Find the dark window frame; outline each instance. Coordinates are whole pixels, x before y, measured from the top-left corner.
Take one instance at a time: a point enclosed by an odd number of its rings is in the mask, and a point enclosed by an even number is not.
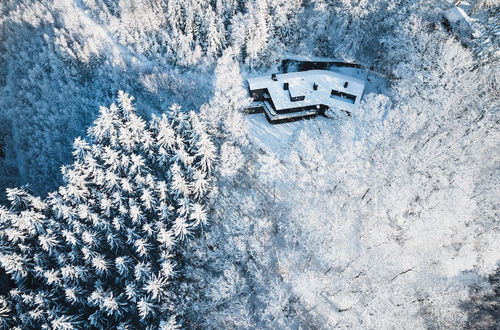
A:
[[[335,96],[339,97],[343,99],[347,99],[352,101],[353,105],[356,101],[356,96],[351,94],[335,90],[332,89],[331,93],[331,97]]]
[[[305,98],[305,96],[298,96],[294,97],[291,97],[291,101],[294,102],[299,101],[303,101]]]

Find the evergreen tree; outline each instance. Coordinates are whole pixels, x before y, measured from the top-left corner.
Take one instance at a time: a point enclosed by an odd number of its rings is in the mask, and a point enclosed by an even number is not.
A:
[[[3,324],[10,327],[67,329],[91,327],[105,329],[116,327],[123,329],[148,328],[176,329],[177,325],[168,289],[175,268],[174,245],[208,220],[202,202],[209,184],[214,153],[214,148],[203,124],[193,112],[185,115],[178,106],[173,106],[170,112],[146,122],[137,115],[132,104],[132,97],[120,91],[117,103],[100,109],[100,115],[89,130],[89,140],[78,138],[74,144],[74,164],[62,168],[65,184],[43,200],[20,188],[10,189],[7,196],[11,204],[10,209],[0,208],[0,265],[14,280],[16,287],[0,299],[0,317]]]

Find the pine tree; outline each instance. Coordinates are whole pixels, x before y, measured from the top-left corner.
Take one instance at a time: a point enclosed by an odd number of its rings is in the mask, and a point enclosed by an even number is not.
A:
[[[215,71],[214,92],[210,102],[201,109],[201,115],[207,124],[210,132],[220,138],[228,139],[237,144],[242,145],[247,144],[247,123],[243,118],[243,108],[251,102],[247,92],[244,87],[239,64],[235,62],[233,49],[227,49],[219,60]]]
[[[89,130],[89,139],[76,139],[74,145],[74,164],[62,168],[65,184],[45,199],[34,197],[26,189],[17,188],[8,190],[10,209],[0,208],[0,265],[14,280],[16,287],[0,299],[0,322],[9,327],[69,329],[76,328],[176,328],[175,312],[171,306],[168,288],[173,276],[175,244],[208,220],[202,202],[209,185],[215,149],[195,113],[184,114],[178,106],[173,106],[168,116],[155,117],[148,123],[135,114],[132,97],[120,91],[117,103],[100,109],[100,115]]]

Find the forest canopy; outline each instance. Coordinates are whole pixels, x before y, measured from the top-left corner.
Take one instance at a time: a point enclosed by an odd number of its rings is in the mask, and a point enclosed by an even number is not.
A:
[[[194,329],[470,328],[491,329],[498,327],[499,303],[500,229],[498,225],[499,167],[499,0],[460,1],[466,30],[449,24],[442,13],[455,5],[445,0],[213,0],[5,0],[0,2],[0,205],[0,279],[7,284],[0,288],[0,324],[5,328]],[[281,59],[290,57],[358,63],[370,88],[366,90],[358,111],[350,116],[334,115],[279,127],[243,114],[250,100],[244,78],[278,71]]]

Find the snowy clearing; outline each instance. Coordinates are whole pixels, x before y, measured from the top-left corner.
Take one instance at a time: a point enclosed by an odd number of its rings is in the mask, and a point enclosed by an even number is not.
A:
[[[302,130],[306,129],[311,126],[311,121],[330,121],[332,120],[321,116],[315,117],[311,119],[297,121],[279,124],[270,124],[266,119],[263,113],[247,115],[245,117],[248,121],[250,125],[249,130],[250,140],[263,150],[270,153],[275,153],[278,155],[286,154],[289,149],[290,143],[290,139]]]

